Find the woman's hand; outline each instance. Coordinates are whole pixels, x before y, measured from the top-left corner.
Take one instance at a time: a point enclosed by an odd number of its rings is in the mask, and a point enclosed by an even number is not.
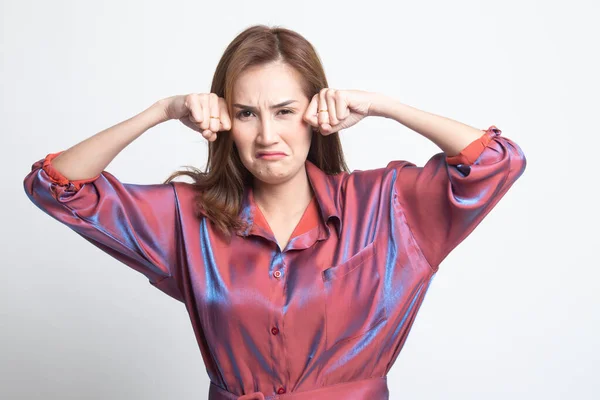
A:
[[[325,136],[354,125],[364,118],[370,115],[370,110],[375,94],[370,92],[358,90],[338,90],[330,88],[323,88],[320,92],[314,95],[303,117],[304,120],[312,126],[319,128],[320,132]]]
[[[161,101],[163,105],[165,114],[168,120],[173,119],[179,119],[183,124],[196,131],[201,132],[203,137],[212,142],[216,140],[218,131],[230,130],[232,125],[225,100],[214,93],[194,93],[186,95],[177,95],[166,98]]]

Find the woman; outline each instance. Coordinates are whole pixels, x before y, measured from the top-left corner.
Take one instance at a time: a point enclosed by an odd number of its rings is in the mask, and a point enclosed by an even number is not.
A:
[[[145,275],[155,287],[186,305],[211,382],[208,399],[335,399],[388,399],[386,375],[401,350],[430,283],[442,260],[475,229],[523,172],[527,161],[519,147],[494,126],[481,130],[412,108],[382,94],[328,88],[322,65],[312,45],[294,31],[258,25],[245,30],[230,43],[216,69],[210,93],[173,96],[161,100],[134,117],[89,138],[63,152],[53,153],[35,163],[23,183],[28,196],[37,206],[110,255]],[[204,135],[210,144],[206,171],[177,171],[164,184],[146,185],[123,184],[104,169],[122,149],[154,125],[176,118]],[[406,161],[390,161],[385,168],[348,172],[338,134],[368,116],[390,117],[434,142],[442,150],[421,167]],[[192,176],[195,184],[171,181],[178,175]]]

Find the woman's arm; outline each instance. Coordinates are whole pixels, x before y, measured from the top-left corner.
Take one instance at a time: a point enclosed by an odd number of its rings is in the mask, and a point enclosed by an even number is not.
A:
[[[23,183],[28,198],[45,213],[67,226],[96,247],[147,277],[152,285],[174,298],[183,301],[183,294],[180,289],[178,270],[181,260],[182,237],[178,202],[174,183],[164,184],[139,184],[123,183],[107,171],[102,170],[122,149],[149,128],[165,120],[160,102],[137,115],[111,128],[105,130],[60,153],[52,153],[34,162]],[[80,243],[68,241],[56,249],[56,253],[70,252],[70,247]],[[87,267],[85,259],[80,259],[82,268]]]
[[[140,113],[128,119],[102,131],[90,137],[62,152],[52,159],[52,166],[63,176],[71,181],[86,180],[97,177],[124,148],[152,127],[168,120],[163,104],[159,101]]]
[[[501,130],[492,125],[486,130],[480,130],[450,119],[416,109],[384,95],[376,94],[369,110],[369,115],[382,116],[396,120],[434,142],[444,152],[433,155],[423,167],[401,160],[391,161],[386,168],[394,170],[394,203],[399,222],[406,221],[425,258],[435,273],[443,259],[460,243],[465,239],[495,206],[525,170],[527,162],[522,149],[513,141],[501,135]]]
[[[444,152],[433,155],[422,167],[403,160],[392,160],[386,168],[394,170],[393,196],[398,223],[407,223],[423,255],[435,272],[448,254],[469,235],[495,206],[525,170],[527,162],[522,150],[514,141],[500,135],[502,131],[493,125],[485,130],[480,130],[447,118],[416,109],[378,92],[373,98],[368,115],[392,118],[434,142]]]
[[[380,116],[393,119],[418,133],[434,142],[448,156],[453,156],[457,155],[470,144],[483,136],[483,131],[454,120],[420,110],[402,103],[399,101],[383,94],[377,93],[374,97],[369,113],[372,116]]]

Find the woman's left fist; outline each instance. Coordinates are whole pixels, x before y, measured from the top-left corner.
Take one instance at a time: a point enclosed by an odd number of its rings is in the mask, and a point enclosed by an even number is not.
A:
[[[373,93],[359,90],[338,90],[330,88],[323,88],[320,92],[314,95],[303,117],[304,120],[312,126],[318,128],[323,135],[328,135],[352,126],[371,114],[369,114],[374,95]]]

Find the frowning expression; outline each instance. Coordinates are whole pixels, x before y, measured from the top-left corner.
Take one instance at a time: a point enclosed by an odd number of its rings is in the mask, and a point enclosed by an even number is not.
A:
[[[266,183],[273,184],[281,183],[291,178],[303,167],[309,151],[312,137],[312,128],[302,117],[310,102],[301,88],[302,76],[294,69],[282,61],[253,67],[247,70],[236,80],[233,90],[233,109],[231,133],[243,164],[255,177]],[[275,153],[270,156],[263,153]]]

